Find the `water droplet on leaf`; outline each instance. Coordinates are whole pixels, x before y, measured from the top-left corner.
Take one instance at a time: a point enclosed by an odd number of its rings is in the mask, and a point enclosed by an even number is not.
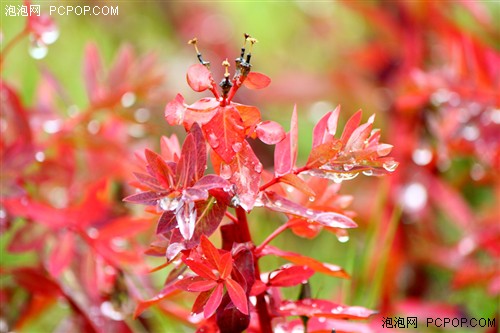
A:
[[[48,51],[48,50],[47,46],[43,43],[37,40],[32,40],[34,41],[30,42],[29,51],[30,56],[35,59],[42,59],[47,55]]]
[[[232,145],[233,152],[234,151],[236,153],[240,152],[243,146],[241,142],[237,142]]]
[[[386,171],[390,172],[394,172],[396,169],[398,165],[398,163],[392,160],[383,163],[383,167]]]

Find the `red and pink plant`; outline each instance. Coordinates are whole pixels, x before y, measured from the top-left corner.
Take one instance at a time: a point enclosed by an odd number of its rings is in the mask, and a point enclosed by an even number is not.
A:
[[[259,108],[232,102],[236,92],[243,85],[251,89],[265,88],[271,82],[267,76],[251,71],[251,49],[247,54],[246,43],[254,44],[256,40],[245,34],[245,44],[235,62],[235,75],[230,79],[228,60],[224,61],[225,73],[219,88],[196,45],[196,38],[190,41],[195,47],[200,63],[189,67],[186,81],[195,92],[211,91],[214,97],[206,97],[188,105],[180,94],[165,107],[165,118],[170,125],[184,125],[187,135],[181,148],[176,136],[161,138],[161,155],[146,149],[144,156],[145,170],[135,173],[138,192],[127,197],[124,201],[147,205],[150,212],[158,214],[157,239],[150,247],[149,254],[165,257],[172,269],[160,294],[140,304],[138,312],[180,290],[199,293],[192,308],[192,321],[198,323],[198,332],[239,332],[246,329],[250,332],[292,331],[295,326],[304,325],[309,332],[321,331],[340,325],[338,319],[365,319],[375,312],[364,308],[348,306],[313,298],[308,280],[315,272],[346,279],[348,274],[340,267],[271,246],[269,242],[289,228],[301,236],[314,237],[322,228],[340,237],[346,236],[346,230],[358,226],[344,210],[349,200],[337,193],[341,182],[355,177],[360,173],[368,175],[383,175],[394,171],[398,164],[389,156],[392,145],[379,143],[380,132],[373,129],[374,115],[361,125],[361,110],[348,120],[340,137],[336,138],[340,107],[326,114],[316,125],[313,132],[312,147],[306,164],[296,166],[298,132],[297,113],[294,109],[288,134],[277,122],[262,119]],[[261,208],[283,214],[289,219],[259,244],[254,244],[247,219],[248,212]],[[250,144],[256,139],[275,147],[274,170],[266,170]],[[261,272],[258,261],[269,254],[283,258],[291,262],[270,272]],[[301,296],[294,300],[283,300],[280,288],[301,285]],[[221,236],[220,248],[216,247],[208,238],[219,229]],[[300,316],[302,320],[288,322],[287,317]],[[210,169],[207,161],[210,156]]]

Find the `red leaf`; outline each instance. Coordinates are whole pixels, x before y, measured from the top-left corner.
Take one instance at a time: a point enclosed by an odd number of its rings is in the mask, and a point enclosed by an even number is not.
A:
[[[206,67],[201,64],[194,64],[188,69],[187,76],[187,81],[189,85],[193,90],[197,92],[201,92],[206,90],[211,87],[212,83],[212,77],[210,71]]]
[[[243,122],[244,127],[245,127],[247,134],[254,132],[255,127],[261,120],[261,113],[257,107],[238,104],[234,103],[235,108],[237,109]],[[254,139],[255,133],[253,137]]]
[[[242,287],[235,281],[230,278],[225,280],[225,285],[227,289],[229,295],[233,303],[239,311],[245,314],[249,314],[248,305],[248,300],[246,295]]]
[[[190,277],[179,280],[176,284],[176,288],[177,287],[186,291],[193,292],[200,292],[207,291],[215,287],[217,283],[217,281],[212,280],[208,280],[204,278],[196,276],[197,277]]]
[[[124,238],[137,236],[140,232],[147,230],[151,225],[149,219],[141,218],[134,218],[130,216],[124,216],[109,220],[107,224],[99,229],[99,235],[98,237],[99,241],[109,241],[113,238],[118,237],[122,237]]]
[[[315,196],[316,194],[312,188],[302,179],[298,176],[294,174],[287,174],[279,178],[279,182],[285,183],[292,186],[305,194],[309,196]]]
[[[298,138],[297,115],[297,110],[295,105],[292,115],[290,128],[290,132],[286,135],[285,139],[278,143],[275,148],[275,152],[274,156],[275,162],[274,164],[275,168],[275,173],[277,176],[281,176],[291,172],[295,165],[297,157],[297,142]]]
[[[286,135],[281,125],[273,121],[264,121],[256,125],[256,132],[259,139],[263,142],[270,145],[272,144],[276,144],[282,141],[286,136]]]
[[[61,290],[58,284],[51,278],[43,274],[38,270],[34,268],[21,268],[13,271],[13,276],[16,282],[21,286],[29,291],[33,294],[40,294],[46,296],[57,296],[61,294]]]
[[[207,318],[211,317],[216,311],[220,304],[222,299],[223,293],[223,284],[219,282],[212,292],[205,305],[204,310],[204,317]]]
[[[218,188],[226,190],[230,188],[231,187],[231,183],[225,179],[217,175],[213,174],[209,174],[204,176],[194,185],[193,185],[192,189],[197,189],[205,191],[207,191]]]
[[[341,267],[327,263],[324,263],[312,258],[304,256],[300,254],[292,252],[286,251],[281,250],[272,246],[268,245],[262,250],[261,254],[262,256],[267,255],[275,255],[285,259],[298,265],[302,265],[307,266],[317,272],[323,273],[330,276],[342,278],[349,278],[349,276]]]
[[[279,287],[285,287],[294,286],[303,283],[309,279],[314,273],[314,270],[306,266],[288,266],[274,271],[270,273],[271,278],[268,280],[269,285]]]
[[[156,205],[158,201],[166,195],[166,192],[160,193],[149,191],[145,192],[142,192],[131,195],[123,199],[124,201],[132,203],[148,205],[152,205],[152,206]]]
[[[366,319],[377,312],[358,306],[346,306],[334,303],[329,301],[317,299],[304,299],[296,301],[284,301],[280,304],[278,312],[280,316],[295,316],[295,315],[311,317],[315,316],[331,318],[360,319]]]
[[[221,260],[220,255],[218,250],[210,241],[205,235],[202,235],[200,241],[200,245],[204,255],[205,255],[207,261],[215,268],[219,270],[220,270],[220,264]]]
[[[156,178],[164,188],[169,189],[174,187],[174,172],[164,160],[161,156],[154,152],[148,149],[145,149],[145,155],[148,165],[147,164],[148,171],[152,176],[156,177]]]
[[[173,211],[164,211],[159,220],[157,225],[156,234],[166,233],[174,229],[177,225],[176,217]]]
[[[247,76],[243,83],[247,88],[252,89],[262,89],[267,87],[271,83],[271,79],[267,76],[261,73],[255,72],[250,72]]]
[[[213,291],[208,290],[210,291],[205,291],[200,293],[193,304],[192,310],[191,310],[193,314],[198,314],[202,312],[204,307],[211,295]]]
[[[227,207],[225,203],[219,200],[215,200],[212,196],[209,200],[205,201],[201,201],[196,203],[197,216],[197,220],[195,226],[194,234],[192,238],[189,242],[190,245],[196,246],[200,239],[201,235],[209,236],[216,230],[225,214]]]
[[[230,182],[235,185],[237,197],[240,206],[244,208],[246,211],[250,211],[253,207],[257,196],[259,192],[260,179],[260,175],[262,171],[262,165],[250,146],[246,140],[242,144],[242,148],[236,155],[229,167],[231,174]],[[227,166],[223,164],[222,167],[223,169]]]
[[[190,187],[204,175],[206,163],[206,148],[201,131],[197,123],[191,128],[191,132],[187,135],[182,148],[180,159],[179,159],[176,171],[177,185],[177,189]]]
[[[220,262],[218,266],[219,267],[220,277],[221,279],[225,279],[231,275],[233,262],[232,257],[230,252],[227,252],[220,257]]]
[[[50,273],[53,277],[57,278],[64,269],[70,264],[73,257],[75,246],[75,238],[73,233],[67,230],[62,236],[58,237],[58,242],[56,242],[48,260],[48,264],[47,268]]]
[[[185,264],[195,273],[199,276],[209,279],[214,280],[218,280],[219,277],[214,274],[216,273],[213,272],[211,267],[210,267],[206,264],[200,261],[198,261],[192,258],[188,257],[189,258],[184,258],[182,259]]]
[[[214,151],[227,163],[231,162],[236,154],[241,150],[245,135],[243,121],[234,107],[221,107],[211,121],[204,125],[203,128],[207,141]]]

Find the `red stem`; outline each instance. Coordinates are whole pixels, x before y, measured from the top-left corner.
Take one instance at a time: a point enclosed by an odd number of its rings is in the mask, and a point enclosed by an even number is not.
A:
[[[267,183],[263,185],[258,189],[261,191],[262,191],[275,184],[279,182],[281,177],[280,175],[279,177],[275,177]],[[308,170],[309,168],[307,165],[306,166],[293,170],[292,173],[296,175]]]
[[[275,238],[290,227],[291,227],[291,224],[287,222],[288,223],[283,224],[272,232],[254,251],[255,256],[259,256],[260,253],[267,244],[268,244]]]
[[[257,300],[256,307],[259,319],[260,328],[260,332],[265,333],[272,333],[271,317],[268,310],[267,303],[263,294],[257,296]],[[248,224],[246,212],[243,208],[237,206],[236,211],[237,225],[239,230],[241,234],[239,238],[244,242],[252,242],[252,240]],[[260,280],[260,272],[257,260],[254,261],[255,275],[256,279]]]

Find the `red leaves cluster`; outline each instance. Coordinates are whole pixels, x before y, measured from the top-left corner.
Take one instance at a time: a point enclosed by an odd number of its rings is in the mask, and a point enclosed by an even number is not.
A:
[[[154,212],[161,213],[157,229],[159,240],[150,247],[149,253],[165,257],[176,266],[167,279],[164,290],[157,296],[140,304],[138,313],[172,294],[177,289],[199,293],[192,308],[194,314],[203,313],[204,320],[199,329],[212,330],[215,321],[221,332],[239,332],[249,325],[254,314],[260,318],[260,329],[266,331],[270,325],[263,316],[280,317],[299,315],[312,317],[322,315],[338,318],[365,318],[372,314],[369,310],[353,307],[346,307],[320,300],[280,301],[279,288],[304,284],[316,272],[339,278],[348,278],[348,274],[340,267],[295,253],[283,251],[268,245],[270,240],[288,227],[301,236],[314,237],[323,227],[340,237],[346,235],[346,229],[358,226],[343,209],[349,204],[350,198],[336,194],[340,184],[327,184],[330,178],[338,183],[360,172],[381,175],[395,170],[397,163],[387,156],[393,146],[379,143],[380,133],[372,130],[373,117],[365,124],[360,125],[361,113],[357,113],[348,121],[340,140],[334,137],[340,112],[339,108],[325,115],[314,129],[313,150],[305,166],[297,169],[298,125],[296,108],[293,112],[290,132],[286,134],[279,124],[271,121],[262,121],[260,112],[256,107],[238,104],[231,101],[238,87],[246,83],[252,88],[262,88],[270,82],[263,74],[236,75],[228,94],[223,89],[221,97],[213,77],[201,59],[202,64],[194,65],[188,70],[187,79],[189,86],[196,92],[210,90],[215,98],[204,98],[190,105],[185,104],[184,99],[180,94],[165,107],[165,118],[170,125],[183,125],[188,133],[181,151],[175,136],[162,140],[162,156],[146,150],[146,173],[136,173],[136,185],[141,191],[126,198],[125,201],[145,204],[152,207]],[[246,213],[255,206],[262,206],[270,210],[286,214],[289,220],[258,247],[253,246],[246,222]],[[275,176],[262,186],[263,166],[247,140],[257,138],[267,144],[275,145]],[[293,263],[269,273],[259,273],[257,260],[266,255],[279,256]],[[207,238],[217,229],[225,214],[231,220],[221,227],[223,250],[217,250]],[[207,146],[215,174],[204,175],[207,168]],[[236,217],[225,211],[230,207],[236,208]],[[250,304],[250,296],[258,298],[256,304]],[[184,275],[187,268],[195,274]],[[275,184],[288,186],[285,190]]]

